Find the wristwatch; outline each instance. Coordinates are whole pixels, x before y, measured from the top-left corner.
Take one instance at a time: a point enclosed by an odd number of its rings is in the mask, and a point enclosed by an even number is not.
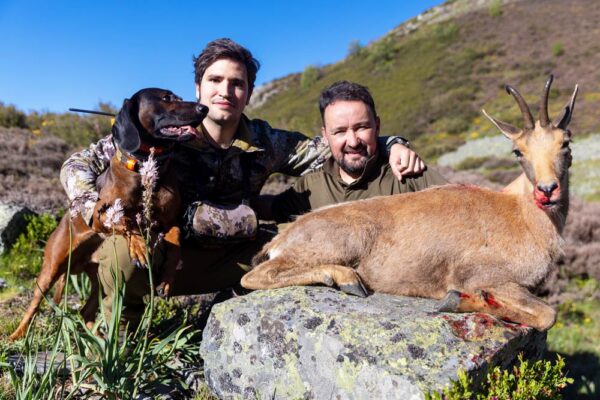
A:
[[[388,152],[389,152],[394,144],[399,144],[403,145],[408,148],[410,148],[410,144],[408,140],[402,137],[398,136],[389,136],[386,142],[386,148]]]

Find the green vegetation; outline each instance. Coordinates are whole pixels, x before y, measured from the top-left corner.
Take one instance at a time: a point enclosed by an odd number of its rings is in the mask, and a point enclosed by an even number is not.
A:
[[[557,57],[558,57],[564,54],[564,47],[562,43],[561,42],[557,42],[552,45],[552,54]]]
[[[11,128],[11,127],[26,128],[28,127],[25,113],[17,109],[12,105],[6,105],[0,101],[0,126]]]
[[[357,56],[362,52],[363,48],[359,40],[352,40],[349,45],[348,50],[348,57]]]
[[[123,284],[113,300],[113,315],[108,321],[102,311],[93,329],[88,329],[78,312],[68,306],[69,292],[84,286],[83,282],[71,280],[71,285],[66,285],[62,304],[57,306],[50,303],[50,312],[38,314],[25,339],[12,343],[4,339],[0,343],[0,399],[93,398],[98,395],[108,399],[136,398],[139,393],[152,394],[162,385],[170,385],[186,392],[187,386],[182,369],[182,361],[189,365],[201,365],[198,349],[201,335],[199,331],[186,326],[189,320],[186,310],[174,307],[169,301],[155,299],[151,293],[140,324],[134,330],[120,325],[124,290]],[[47,214],[30,219],[26,232],[20,236],[16,244],[2,259],[0,275],[11,274],[13,269],[19,271],[12,284],[25,283],[24,279],[39,270],[41,252],[44,244],[56,224],[55,219]],[[8,313],[1,317],[2,334],[4,338],[16,327],[22,310],[18,310],[13,314]],[[49,366],[41,375],[35,369],[40,352],[45,352]],[[22,368],[16,369],[9,361],[9,357],[22,354]],[[204,389],[202,398],[210,399],[208,392]],[[32,264],[27,266],[26,259]],[[153,276],[149,273],[150,283]],[[79,292],[80,297],[87,295]]]
[[[494,0],[489,4],[488,8],[488,12],[491,17],[498,17],[502,15],[502,0]]]
[[[591,297],[600,287],[600,283],[592,279],[575,279],[570,282],[572,289],[576,290],[587,300],[581,301],[567,301],[560,305],[557,324],[548,332],[548,349],[565,357],[571,375],[575,380],[575,384],[569,387],[567,391],[566,398],[589,399],[597,399],[600,392],[600,343],[598,339],[600,335],[600,301]]]
[[[58,137],[64,140],[70,145],[78,148],[87,146],[92,142],[110,133],[111,127],[111,118],[106,116],[92,115],[83,115],[71,113],[32,112],[27,115],[23,112],[10,105],[7,106],[0,102],[0,126],[9,128],[13,127],[26,128],[31,130],[35,135],[42,136],[53,136]],[[99,103],[98,109],[105,112],[116,113],[116,109],[112,105],[104,103]]]
[[[541,360],[533,362],[525,360],[519,355],[518,364],[510,371],[496,367],[488,373],[485,380],[480,387],[475,387],[472,380],[463,370],[458,373],[458,380],[452,383],[451,387],[444,390],[443,395],[439,393],[426,394],[426,399],[469,400],[475,399],[480,400],[529,400],[562,399],[561,393],[567,385],[574,381],[570,378],[566,377],[564,372],[565,362],[559,355],[555,362]]]
[[[21,279],[30,279],[36,276],[40,270],[43,258],[43,249],[47,239],[57,225],[57,220],[52,216],[48,214],[42,214],[38,216],[27,216],[28,224],[25,232],[18,237],[16,242],[8,252],[0,257],[0,271],[11,277],[17,277]]]
[[[320,72],[318,68],[312,65],[308,65],[305,69],[301,77],[300,86],[305,89],[316,83],[320,77]]]

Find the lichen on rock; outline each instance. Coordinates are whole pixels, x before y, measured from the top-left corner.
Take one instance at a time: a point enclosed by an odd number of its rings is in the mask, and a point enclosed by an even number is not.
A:
[[[436,300],[374,294],[366,298],[350,296],[333,289],[320,287],[293,287],[282,289],[254,292],[244,297],[231,299],[214,307],[205,330],[201,349],[207,381],[212,390],[221,398],[315,398],[386,398],[419,399],[424,391],[440,390],[456,377],[459,369],[467,370],[475,379],[480,379],[489,365],[510,365],[521,350],[531,357],[538,357],[545,347],[545,334],[530,329],[499,321],[485,314],[452,314],[435,312]]]

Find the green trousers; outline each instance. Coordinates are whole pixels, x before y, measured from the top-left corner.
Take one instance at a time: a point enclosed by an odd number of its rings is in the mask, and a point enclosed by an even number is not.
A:
[[[236,244],[232,244],[217,248],[204,248],[195,241],[187,241],[182,244],[181,255],[183,268],[177,271],[170,295],[172,296],[208,293],[219,291],[239,284],[240,279],[247,270],[252,258],[271,237],[267,235],[260,235],[257,239]],[[99,278],[104,292],[103,305],[107,320],[111,318],[113,298],[117,284],[115,278],[121,279],[125,284],[125,293],[122,312],[123,318],[133,324],[139,322],[144,310],[146,296],[150,293],[149,274],[148,270],[139,268],[133,265],[130,258],[127,240],[122,236],[114,236],[107,238],[96,253],[99,263]],[[158,284],[159,273],[164,256],[158,249],[154,254],[153,265],[153,278],[154,284]]]

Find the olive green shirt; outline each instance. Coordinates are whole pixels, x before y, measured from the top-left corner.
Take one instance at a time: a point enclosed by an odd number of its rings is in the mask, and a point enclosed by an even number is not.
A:
[[[395,177],[385,157],[379,152],[370,158],[362,175],[356,180],[349,184],[343,181],[340,175],[338,166],[332,156],[328,159],[320,170],[308,174],[300,178],[290,189],[274,197],[272,205],[272,213],[276,222],[286,222],[292,220],[296,216],[321,207],[338,203],[370,198],[377,196],[414,192],[436,185],[442,185],[448,183],[444,177],[433,169],[429,168],[420,175],[416,176],[405,177],[400,181]]]

